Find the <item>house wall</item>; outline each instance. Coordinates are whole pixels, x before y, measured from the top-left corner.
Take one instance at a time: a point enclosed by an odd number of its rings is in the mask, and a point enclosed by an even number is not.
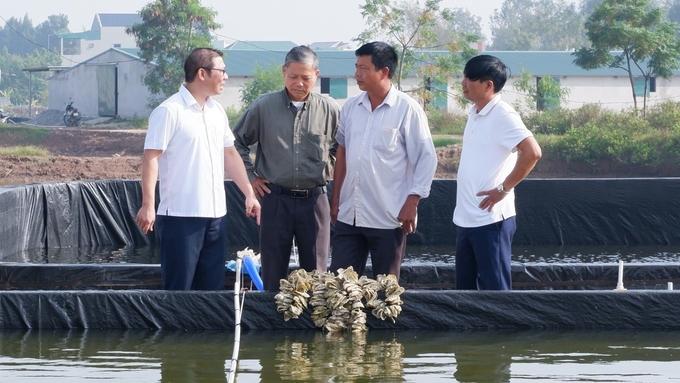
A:
[[[80,54],[76,55],[63,55],[62,64],[66,66],[70,65],[73,66],[85,61],[92,57],[104,52],[110,48],[114,48],[116,44],[120,44],[119,48],[135,48],[136,44],[133,36],[127,35],[125,32],[125,27],[105,27],[101,29],[100,36],[100,40],[90,40],[80,39],[81,47]]]
[[[111,51],[94,58],[87,62],[53,76],[49,81],[49,109],[64,110],[67,103],[72,100],[83,116],[97,118],[98,114],[98,95],[97,64],[105,64],[116,63],[118,70],[118,113],[120,117],[127,118],[136,116],[143,117],[148,116],[152,111],[145,106],[150,94],[141,79],[146,70],[146,66],[142,62],[122,53]]]

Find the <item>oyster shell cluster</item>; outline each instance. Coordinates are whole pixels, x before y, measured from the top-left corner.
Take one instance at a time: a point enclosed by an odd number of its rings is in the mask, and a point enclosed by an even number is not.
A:
[[[275,297],[277,305],[277,311],[283,314],[285,321],[298,318],[310,304],[312,308],[311,318],[315,325],[330,333],[348,330],[357,333],[366,331],[366,308],[372,309],[372,315],[383,320],[390,319],[394,323],[396,318],[401,312],[402,303],[400,296],[404,289],[400,287],[394,275],[378,275],[376,280],[363,276],[359,278],[353,267],[345,269],[339,269],[336,276],[331,271],[323,272],[314,271],[309,273],[302,269],[294,270],[287,279],[281,279],[280,291]],[[382,294],[385,298],[381,299]]]

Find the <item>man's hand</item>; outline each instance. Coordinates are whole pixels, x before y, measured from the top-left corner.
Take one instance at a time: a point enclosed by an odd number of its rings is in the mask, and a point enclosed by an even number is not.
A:
[[[265,194],[269,194],[272,192],[271,191],[267,186],[270,182],[263,178],[257,177],[251,182],[251,185],[257,197],[258,198],[262,198]]]
[[[417,224],[416,220],[417,214],[417,206],[420,199],[420,195],[409,195],[402,208],[397,218],[401,225],[403,232],[407,235],[415,232]]]
[[[153,226],[156,218],[155,211],[154,207],[152,206],[143,205],[138,212],[136,217],[136,221],[138,225],[144,234],[146,234],[150,231],[153,231]]]
[[[245,208],[246,216],[251,217],[255,217],[256,219],[257,225],[260,225],[261,206],[257,199],[254,195],[251,197],[247,197],[245,201]]]
[[[503,199],[504,199],[507,194],[501,192],[496,188],[489,190],[481,191],[476,194],[478,196],[488,196],[483,199],[479,205],[479,208],[491,212],[494,206]]]

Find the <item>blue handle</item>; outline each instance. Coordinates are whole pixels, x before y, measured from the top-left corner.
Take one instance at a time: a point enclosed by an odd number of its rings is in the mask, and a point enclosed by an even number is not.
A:
[[[263,285],[262,279],[259,275],[257,268],[254,262],[250,256],[243,256],[243,262],[244,266],[256,288],[259,290],[264,290]]]

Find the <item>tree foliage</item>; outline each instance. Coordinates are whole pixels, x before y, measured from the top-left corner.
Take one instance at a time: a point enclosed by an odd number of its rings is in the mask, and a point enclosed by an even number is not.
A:
[[[31,92],[33,101],[39,104],[46,105],[48,97],[48,85],[47,81],[48,75],[46,72],[38,72],[31,74],[21,69],[32,67],[37,67],[55,65],[59,65],[61,61],[59,55],[42,50],[37,50],[23,56],[16,54],[10,54],[5,46],[0,51],[0,69],[2,74],[0,81],[0,95],[8,97],[13,104],[18,105],[28,105]]]
[[[541,111],[560,107],[562,103],[567,101],[567,98],[570,93],[570,88],[565,88],[560,86],[559,82],[550,76],[544,76],[538,79],[522,67],[519,77],[513,83],[513,87],[526,95],[525,102],[525,107],[530,111]]]
[[[247,81],[240,90],[241,98],[244,108],[246,108],[261,95],[267,93],[283,89],[284,84],[281,66],[276,64],[272,64],[266,70],[256,64],[253,73],[253,78]]]
[[[183,62],[190,52],[197,47],[212,47],[212,39],[210,32],[222,27],[215,20],[217,12],[201,5],[199,0],[155,0],[144,7],[140,12],[142,23],[137,23],[126,29],[126,33],[134,36],[137,45],[140,49],[140,57],[147,64],[153,63],[148,71],[144,76],[143,80],[152,94],[167,97],[175,93],[184,79]],[[149,105],[154,106],[158,100],[150,100]]]
[[[459,73],[466,59],[473,56],[476,52],[469,47],[470,43],[477,41],[477,36],[467,33],[458,32],[450,26],[454,18],[455,10],[440,7],[441,0],[425,0],[423,5],[418,1],[367,0],[361,7],[362,15],[367,23],[367,28],[355,40],[362,42],[381,40],[394,45],[400,57],[394,80],[398,89],[402,89],[401,80],[409,73],[415,73],[421,80],[421,87],[416,90],[426,105],[433,97],[431,83],[446,82],[452,74]],[[450,54],[433,53],[433,50],[447,50]],[[442,34],[441,31],[448,31],[448,35]]]
[[[647,94],[649,79],[653,76],[671,78],[674,70],[680,68],[680,42],[674,37],[678,26],[664,17],[664,12],[661,8],[653,6],[649,0],[605,0],[595,8],[585,25],[592,47],[583,47],[574,52],[575,64],[587,70],[605,67],[622,69],[628,74],[635,108],[638,109],[634,81],[637,73],[644,78],[643,112],[646,108]]]
[[[8,54],[27,55],[39,50],[49,49],[48,44],[49,36],[60,33],[68,33],[68,17],[62,14],[56,15],[50,15],[47,20],[34,27],[31,19],[26,14],[22,19],[11,17],[0,30],[0,49],[7,48]]]
[[[505,0],[500,10],[495,10],[491,17],[491,31],[493,39],[491,50],[528,51],[565,51],[572,50],[583,45],[586,41],[583,29],[584,20],[573,3],[567,0]]]

